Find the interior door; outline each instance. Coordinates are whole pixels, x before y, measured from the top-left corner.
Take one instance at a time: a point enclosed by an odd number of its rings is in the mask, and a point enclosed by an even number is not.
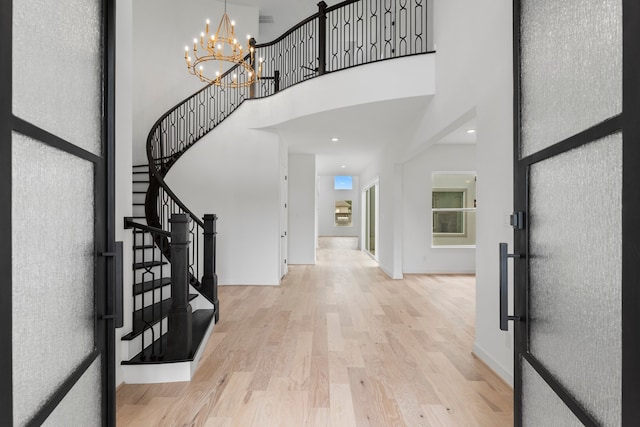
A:
[[[514,5],[515,115],[514,184],[514,255],[501,248],[502,275],[501,288],[506,291],[505,267],[508,256],[514,257],[514,295],[515,345],[514,374],[515,424],[519,426],[635,426],[640,418],[638,407],[638,319],[630,310],[637,311],[638,256],[632,242],[638,241],[638,186],[638,119],[632,116],[638,111],[637,47],[622,40],[638,40],[638,6],[625,0],[577,1],[543,0],[515,0]],[[506,297],[501,302],[501,329],[507,329]],[[625,10],[623,35],[623,5]]]
[[[94,426],[114,424],[114,363],[112,305],[112,274],[114,246],[113,191],[113,61],[113,2],[109,0],[71,0],[60,2],[9,0],[0,5],[0,76],[0,184],[1,256],[0,319],[1,329],[0,362],[3,372],[0,388],[0,425]]]

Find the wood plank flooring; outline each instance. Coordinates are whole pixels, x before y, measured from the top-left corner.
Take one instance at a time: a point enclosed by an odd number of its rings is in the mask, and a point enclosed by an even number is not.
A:
[[[479,426],[496,427],[513,425],[512,390],[471,354],[474,336],[475,284],[473,275],[409,275],[403,280],[390,280],[367,255],[355,250],[355,238],[321,238],[317,266],[292,266],[280,287],[226,286],[219,288],[221,315],[192,382],[150,385],[122,385],[117,394],[117,426],[134,426],[302,427],[395,426]]]

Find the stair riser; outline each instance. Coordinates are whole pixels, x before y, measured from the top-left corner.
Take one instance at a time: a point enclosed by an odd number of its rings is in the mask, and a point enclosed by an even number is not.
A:
[[[142,334],[131,341],[124,340],[122,341],[121,352],[122,360],[129,360],[138,354],[142,348]],[[168,322],[166,318],[152,327],[157,340],[160,336],[161,326],[162,323],[162,335],[166,334]],[[151,344],[153,336],[151,330],[147,330],[144,335],[145,347]]]
[[[143,269],[135,270],[134,275],[135,283],[139,283],[149,281],[166,277],[171,277],[171,268],[169,263],[165,265],[152,267],[149,269]]]
[[[150,233],[135,233],[134,236],[134,244],[137,245],[148,245],[153,244],[153,240],[152,237]]]
[[[142,177],[133,177],[138,181],[133,181],[132,185],[132,191],[146,191],[150,183],[146,182],[137,182],[142,180]],[[144,178],[147,179],[149,178]]]
[[[164,286],[164,287],[150,291],[145,292],[144,294],[134,296],[134,308],[137,310],[142,308],[153,304],[171,297],[171,286]]]
[[[161,254],[160,250],[156,247],[152,248],[140,249],[135,249],[134,258],[134,262],[152,261],[153,260],[166,261],[166,258]]]
[[[143,193],[133,193],[132,196],[132,203],[138,204],[142,204],[145,203],[145,199],[146,195]]]
[[[136,217],[145,216],[145,207],[141,205],[134,205],[132,208],[132,216]],[[143,219],[136,219],[136,222],[143,223],[141,224],[146,224],[146,221]]]

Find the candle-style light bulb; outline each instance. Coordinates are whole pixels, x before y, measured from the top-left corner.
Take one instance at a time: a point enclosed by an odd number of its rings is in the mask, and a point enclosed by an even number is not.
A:
[[[201,46],[204,46],[204,33],[201,33],[200,42]]]
[[[194,52],[197,51],[197,40],[198,39],[194,38],[193,43],[194,43],[194,47],[193,48]]]
[[[188,46],[185,46],[185,59],[189,58],[188,57],[188,50],[189,50]]]
[[[206,32],[208,35],[209,31],[209,27],[210,21],[208,18],[206,21]]]

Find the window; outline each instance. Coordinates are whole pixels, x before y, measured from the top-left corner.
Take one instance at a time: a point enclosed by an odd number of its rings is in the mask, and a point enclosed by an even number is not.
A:
[[[462,189],[460,190],[433,190],[432,195],[433,221],[433,233],[445,235],[465,235],[465,219],[464,212],[458,209],[465,208],[466,190]]]
[[[353,225],[352,220],[352,201],[350,200],[335,201],[335,227],[350,227]]]
[[[337,190],[352,190],[353,188],[352,176],[335,176],[334,179],[334,189]]]
[[[441,246],[475,246],[475,222],[476,200],[476,178],[475,173],[452,172],[443,173],[433,173],[432,182],[432,245],[436,247]]]

